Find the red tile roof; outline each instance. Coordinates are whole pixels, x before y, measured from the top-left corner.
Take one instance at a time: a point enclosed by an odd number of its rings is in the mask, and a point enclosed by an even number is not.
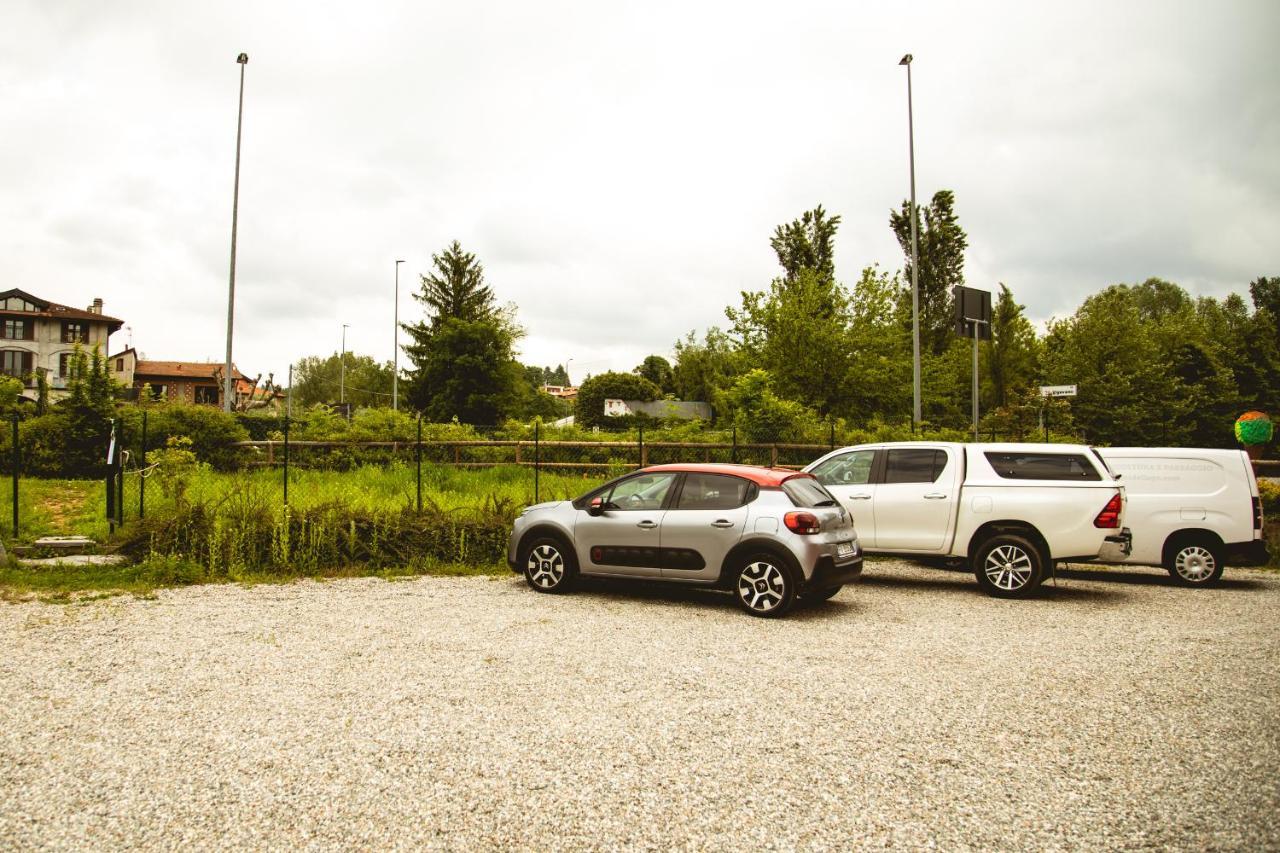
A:
[[[138,360],[134,370],[135,379],[141,376],[160,376],[168,378],[205,379],[213,381],[216,373],[220,373],[225,365],[221,363],[187,362],[175,361],[149,361]],[[233,364],[234,378],[249,381],[249,378],[242,373]]]

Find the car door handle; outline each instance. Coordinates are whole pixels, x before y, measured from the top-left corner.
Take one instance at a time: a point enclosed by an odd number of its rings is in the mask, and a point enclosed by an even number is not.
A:
[[[657,523],[649,520],[643,520],[638,523],[637,527],[648,530],[649,529],[653,529],[657,527]]]
[[[853,500],[867,500],[871,499],[871,495],[866,493],[855,493],[848,496]]]
[[[711,523],[711,526],[718,528],[731,528],[735,526],[733,522],[722,518]]]
[[[927,493],[923,497],[929,500],[938,500],[945,499],[947,495],[940,493]]]

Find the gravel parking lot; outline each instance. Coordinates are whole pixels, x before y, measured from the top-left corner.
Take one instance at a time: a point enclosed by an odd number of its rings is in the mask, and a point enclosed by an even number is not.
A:
[[[1170,586],[1161,572],[1070,570],[1038,599],[1013,603],[984,597],[970,575],[878,561],[859,585],[779,622],[741,615],[726,596],[641,585],[595,583],[571,597],[537,596],[515,578],[364,579],[256,587],[212,586],[161,592],[154,600],[116,598],[75,605],[0,604],[0,848],[205,847],[671,848],[1046,847],[1278,848],[1280,838],[1280,575],[1231,569],[1222,588],[1199,592]]]

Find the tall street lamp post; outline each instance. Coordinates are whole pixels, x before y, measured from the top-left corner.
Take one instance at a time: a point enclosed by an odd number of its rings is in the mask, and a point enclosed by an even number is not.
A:
[[[398,326],[398,279],[399,265],[405,261],[397,259],[395,263],[395,304],[393,312],[394,317],[393,348],[393,411],[398,410]]]
[[[908,87],[909,147],[910,169],[910,214],[912,270],[912,330],[913,352],[913,429],[921,422],[921,365],[920,344],[917,228],[918,230],[914,162],[914,143],[911,74],[912,54],[905,54],[899,64],[907,67]]]
[[[248,59],[247,53],[240,53],[237,58],[237,63],[241,66],[236,144],[235,171],[233,195],[233,216],[232,223],[226,351],[224,374],[224,411],[231,412],[233,407],[233,386],[232,349],[236,258],[236,240],[238,216],[238,189],[240,169],[241,137],[243,109],[244,74]]]

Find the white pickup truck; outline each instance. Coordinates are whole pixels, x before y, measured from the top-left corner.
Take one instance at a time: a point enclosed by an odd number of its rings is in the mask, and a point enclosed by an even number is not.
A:
[[[1020,598],[1032,593],[1047,576],[1054,561],[1120,560],[1128,553],[1130,537],[1122,525],[1125,502],[1124,490],[1091,448],[1081,445],[992,443],[899,442],[846,447],[834,451],[806,467],[853,515],[858,537],[865,551],[916,556],[961,558],[972,568],[979,584],[989,595]]]

